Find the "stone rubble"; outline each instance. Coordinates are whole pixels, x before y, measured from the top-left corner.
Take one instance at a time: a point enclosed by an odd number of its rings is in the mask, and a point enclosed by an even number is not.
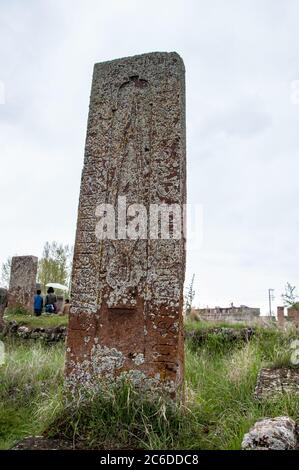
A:
[[[52,343],[65,340],[67,332],[67,327],[63,326],[59,326],[51,328],[35,327],[36,328],[20,325],[15,321],[11,321],[5,323],[0,330],[1,334],[5,337],[6,336],[15,336],[23,339],[42,340],[47,343]]]
[[[298,444],[298,439],[296,425],[295,421],[287,416],[280,416],[282,417],[267,418],[257,421],[247,434],[245,434],[242,443],[242,450],[294,450]]]

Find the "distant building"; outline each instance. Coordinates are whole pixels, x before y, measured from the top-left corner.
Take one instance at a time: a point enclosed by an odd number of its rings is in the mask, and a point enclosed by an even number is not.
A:
[[[283,326],[287,323],[292,323],[296,325],[299,325],[299,312],[298,308],[292,307],[287,308],[286,311],[286,316],[285,313],[285,307],[281,306],[277,308],[277,319],[279,326]]]
[[[198,320],[216,322],[226,322],[230,323],[247,322],[251,322],[259,319],[260,315],[260,308],[253,308],[243,305],[236,307],[231,304],[231,307],[225,307],[205,308],[193,309],[194,315]]]

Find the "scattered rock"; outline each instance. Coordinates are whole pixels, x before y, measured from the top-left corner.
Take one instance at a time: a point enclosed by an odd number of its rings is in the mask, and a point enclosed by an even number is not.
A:
[[[257,384],[255,390],[255,397],[259,399],[272,398],[279,394],[288,393],[299,393],[299,369],[290,368],[284,367],[286,368],[262,368],[260,372],[257,380]]]
[[[269,418],[257,421],[247,434],[245,434],[242,443],[242,450],[294,450],[297,445],[296,423],[292,419],[287,416],[281,416],[283,417]]]
[[[51,343],[60,341],[64,341],[66,336],[67,331],[67,327],[61,326],[50,328],[46,328],[38,327],[34,328],[22,325],[20,325],[15,321],[11,321],[4,324],[1,332],[3,336],[15,336],[19,337],[23,339],[40,339],[48,343]]]

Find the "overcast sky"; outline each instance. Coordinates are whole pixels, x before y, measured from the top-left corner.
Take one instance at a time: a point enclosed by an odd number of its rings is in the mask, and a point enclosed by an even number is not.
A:
[[[45,240],[73,244],[74,240],[93,63],[151,51],[177,51],[183,58],[186,68],[188,191],[188,202],[203,206],[203,241],[197,250],[187,250],[187,284],[195,272],[196,305],[227,305],[231,302],[259,307],[267,314],[267,288],[275,288],[276,304],[281,304],[281,294],[287,281],[299,286],[298,259],[299,134],[298,130],[299,108],[293,87],[299,79],[299,2],[295,0],[150,0],[0,0],[0,177],[0,263],[9,256],[31,254],[40,256]]]

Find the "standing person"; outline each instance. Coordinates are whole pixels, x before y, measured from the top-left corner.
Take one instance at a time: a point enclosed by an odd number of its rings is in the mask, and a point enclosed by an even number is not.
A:
[[[64,309],[63,307],[62,315],[69,315],[71,305],[69,299],[66,299],[65,302]]]
[[[57,298],[54,292],[54,291],[53,287],[49,287],[47,291],[47,294],[45,300],[45,309],[46,313],[56,313],[56,306]]]
[[[36,294],[34,297],[34,312],[35,316],[40,316],[42,312],[43,308],[43,298],[41,294],[41,290],[37,290]]]

